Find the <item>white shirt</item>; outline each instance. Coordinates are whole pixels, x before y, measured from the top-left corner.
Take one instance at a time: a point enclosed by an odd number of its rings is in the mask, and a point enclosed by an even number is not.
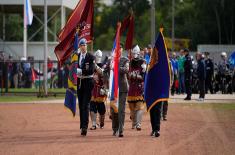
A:
[[[84,53],[80,52],[79,65],[81,68],[81,63],[83,57],[85,59],[87,51],[86,53]]]

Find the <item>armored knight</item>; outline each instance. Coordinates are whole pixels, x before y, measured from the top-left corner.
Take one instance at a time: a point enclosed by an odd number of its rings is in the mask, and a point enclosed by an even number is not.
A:
[[[129,90],[127,100],[128,101],[131,115],[132,123],[132,129],[135,129],[135,127],[138,131],[141,130],[141,124],[144,106],[144,99],[143,95],[144,89],[144,75],[146,71],[146,61],[140,57],[140,49],[138,45],[134,46],[134,47],[131,52],[131,56],[132,58],[130,62],[130,68],[128,77],[129,81]]]
[[[95,130],[97,126],[96,120],[97,116],[97,111],[99,114],[99,122],[100,128],[103,128],[104,126],[105,113],[106,111],[105,102],[107,97],[107,93],[105,92],[109,92],[106,90],[105,83],[103,73],[103,67],[104,67],[102,63],[102,52],[99,50],[97,50],[94,55],[95,55],[95,61],[96,65],[95,66],[94,81],[95,82],[94,87],[92,91],[92,96],[90,104],[90,113],[92,125],[91,130]]]

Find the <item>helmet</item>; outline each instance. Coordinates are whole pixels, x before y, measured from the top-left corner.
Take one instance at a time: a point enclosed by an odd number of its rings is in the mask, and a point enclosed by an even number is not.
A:
[[[138,45],[134,46],[134,47],[131,52],[132,56],[135,58],[137,58],[140,53],[140,49]]]
[[[222,52],[221,55],[221,57],[227,57],[227,56],[226,52]]]
[[[94,54],[96,58],[96,63],[101,63],[102,57],[102,51],[98,49]]]

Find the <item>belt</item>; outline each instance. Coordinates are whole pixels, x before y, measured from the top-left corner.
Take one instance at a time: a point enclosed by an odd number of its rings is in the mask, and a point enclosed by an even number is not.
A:
[[[93,78],[93,75],[90,75],[86,76],[80,76],[78,77],[80,81],[79,84],[79,90],[81,87],[81,83],[82,79],[89,79]]]
[[[80,76],[77,78],[82,79],[86,79],[93,78],[93,75],[89,75],[87,76]]]

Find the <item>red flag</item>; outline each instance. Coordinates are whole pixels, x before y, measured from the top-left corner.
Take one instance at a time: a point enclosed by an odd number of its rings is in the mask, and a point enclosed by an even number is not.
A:
[[[121,32],[122,34],[128,27],[127,39],[126,37],[125,48],[127,50],[132,49],[133,40],[134,34],[134,17],[132,12],[131,14],[124,19],[122,23]]]
[[[57,45],[54,51],[60,64],[64,64],[63,63],[71,54],[74,49],[73,45],[74,41],[74,37],[78,27],[79,31],[79,38],[85,38],[88,42],[88,43],[92,41],[93,35],[93,25],[94,5],[94,0],[80,0],[76,7],[73,11],[64,27],[61,31],[59,35],[59,39],[60,43]]]

